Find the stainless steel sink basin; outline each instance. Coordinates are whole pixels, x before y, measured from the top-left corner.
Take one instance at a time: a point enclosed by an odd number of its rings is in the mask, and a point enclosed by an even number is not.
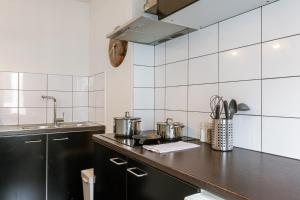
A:
[[[64,128],[69,128],[84,127],[96,125],[94,123],[84,122],[80,122],[78,123],[60,123],[56,126],[53,124],[46,124],[30,125],[26,125],[21,127],[22,129],[26,130],[30,130],[47,129]]]

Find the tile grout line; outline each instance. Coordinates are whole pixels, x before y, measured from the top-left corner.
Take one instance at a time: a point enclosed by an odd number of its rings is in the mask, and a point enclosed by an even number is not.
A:
[[[18,125],[20,125],[20,79],[19,81],[20,77],[20,73],[18,71],[17,77],[18,75],[18,106],[17,110],[19,111],[17,111],[18,117]]]
[[[191,33],[187,34],[188,45],[187,50],[188,58],[190,57],[190,34]],[[186,110],[188,111],[189,105],[188,107],[189,103],[189,88],[191,87],[187,86],[187,90],[186,105]],[[190,59],[188,59],[187,63],[187,85],[189,85],[189,73],[190,63]],[[188,129],[189,123],[189,117],[188,112],[187,112],[186,111],[187,122],[186,127],[186,131],[188,138],[189,136],[189,127]]]
[[[261,97],[261,107],[260,118],[261,124],[260,128],[261,132],[260,137],[261,141],[260,142],[260,151],[263,152],[263,116],[262,118],[263,110],[263,78],[262,80],[263,76],[263,17],[263,6],[262,8],[261,6],[260,11],[261,17],[260,15],[261,26],[260,35],[261,39],[260,43],[261,53],[260,51],[261,59],[261,75],[261,79],[260,83],[261,83],[260,87]]]

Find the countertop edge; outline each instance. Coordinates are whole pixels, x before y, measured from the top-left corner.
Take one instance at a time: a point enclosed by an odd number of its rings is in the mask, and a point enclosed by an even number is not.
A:
[[[181,171],[176,170],[170,167],[163,165],[159,163],[154,160],[149,159],[142,155],[133,151],[133,148],[122,144],[107,138],[103,137],[100,138],[93,136],[93,139],[95,142],[117,151],[117,152],[136,160],[141,161],[168,174],[186,182],[198,187],[206,190],[217,195],[219,195],[224,198],[234,199],[232,200],[250,199],[239,194],[223,188],[211,183],[204,180],[200,180],[191,176],[188,175]]]

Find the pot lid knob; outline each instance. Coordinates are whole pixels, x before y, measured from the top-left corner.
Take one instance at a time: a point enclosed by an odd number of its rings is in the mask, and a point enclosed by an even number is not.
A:
[[[166,123],[170,125],[173,124],[173,119],[171,118],[167,118]]]
[[[130,118],[130,115],[128,111],[126,112],[125,113],[125,118]]]

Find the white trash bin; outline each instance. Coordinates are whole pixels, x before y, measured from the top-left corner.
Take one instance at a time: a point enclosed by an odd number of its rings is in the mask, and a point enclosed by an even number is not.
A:
[[[82,182],[83,186],[84,200],[94,200],[94,185],[95,181],[94,170],[92,167],[92,169],[88,169],[84,170],[81,171]]]

